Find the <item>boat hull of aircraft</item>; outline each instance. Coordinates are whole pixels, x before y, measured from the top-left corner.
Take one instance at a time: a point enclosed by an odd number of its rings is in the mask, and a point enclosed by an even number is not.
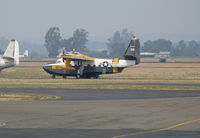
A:
[[[108,74],[117,73],[117,72],[113,72],[113,67],[101,67],[89,66],[85,66],[82,73],[81,78],[98,78],[100,74],[101,75],[104,74]],[[72,70],[58,69],[52,69],[52,66],[44,66],[43,68],[47,73],[58,76],[77,76],[79,69],[77,66],[76,70]],[[118,72],[121,72],[122,72],[124,68],[120,67],[119,69],[118,67]]]

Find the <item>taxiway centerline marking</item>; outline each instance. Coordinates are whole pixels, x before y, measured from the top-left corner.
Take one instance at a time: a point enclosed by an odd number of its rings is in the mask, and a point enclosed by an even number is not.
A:
[[[164,128],[147,131],[141,132],[130,133],[117,136],[111,137],[114,138],[120,138],[128,136],[134,136],[138,135],[147,134],[158,132],[163,131],[171,130],[178,127],[187,125],[192,123],[199,122],[200,120],[200,118],[194,120],[188,121],[174,125]]]

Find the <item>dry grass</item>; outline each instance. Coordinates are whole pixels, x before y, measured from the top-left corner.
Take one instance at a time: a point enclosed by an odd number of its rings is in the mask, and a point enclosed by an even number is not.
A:
[[[0,123],[0,127],[2,127],[6,125],[5,123],[1,122]]]
[[[185,63],[183,62],[192,63],[200,63],[200,59],[198,58],[167,58],[167,60],[166,58],[167,62],[173,62],[171,63],[175,62],[179,62],[182,63],[180,62]],[[142,58],[141,61],[146,63],[151,62],[160,62],[159,59],[160,58]]]
[[[57,96],[47,95],[43,95],[27,94],[12,94],[4,93],[0,93],[0,101],[15,101],[30,100],[46,100],[55,99],[59,99],[62,97]]]
[[[23,62],[17,67],[10,68],[3,70],[0,74],[0,87],[53,87],[58,88],[56,87],[73,88],[98,88],[121,89],[125,88],[134,89],[189,89],[199,89],[199,87],[186,87],[164,86],[139,86],[134,84],[137,83],[163,83],[196,84],[200,84],[200,63],[142,63],[136,66],[131,67],[126,69],[121,73],[106,75],[102,75],[100,79],[82,79],[78,80],[74,78],[64,79],[58,77],[55,79],[51,79],[51,76],[42,69],[43,64],[44,65],[48,63],[35,62],[29,63],[31,62]],[[112,83],[134,83],[133,85],[120,85],[118,86],[112,85]],[[97,86],[94,84],[105,84],[110,83],[109,85],[103,86]],[[195,62],[199,60],[200,62],[200,59],[194,59]],[[176,59],[179,60],[181,59]]]
[[[142,80],[178,80],[176,81],[183,80],[196,80],[200,81],[200,64],[193,63],[187,64],[189,63],[145,63],[129,68],[125,69],[121,74],[117,74],[107,75],[103,77],[106,78],[116,78],[123,79]]]
[[[153,85],[139,85],[135,84],[131,85],[132,84],[126,85],[104,85],[92,84],[94,85],[88,84],[82,84],[84,85],[78,84],[77,85],[71,84],[73,85],[65,84],[61,84],[57,83],[51,84],[36,84],[32,83],[34,84],[9,84],[3,85],[5,86],[0,85],[0,88],[34,88],[64,88],[81,89],[125,89],[142,90],[200,90],[200,86],[185,86],[167,85],[157,85],[159,84]]]

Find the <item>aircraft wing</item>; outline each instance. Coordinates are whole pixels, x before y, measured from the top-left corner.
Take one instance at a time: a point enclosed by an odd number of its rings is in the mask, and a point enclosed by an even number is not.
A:
[[[80,54],[82,55],[70,55],[60,56],[63,58],[69,59],[73,61],[94,61],[94,58],[84,55]]]

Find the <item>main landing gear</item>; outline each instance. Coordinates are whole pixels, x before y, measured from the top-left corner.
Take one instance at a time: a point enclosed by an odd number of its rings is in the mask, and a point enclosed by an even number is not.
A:
[[[90,79],[91,78],[96,79],[100,78],[99,77],[98,73],[97,75],[83,75],[77,74],[76,77],[76,79],[82,79],[80,78],[86,79]]]
[[[76,76],[76,79],[80,79],[81,77],[80,73],[79,75],[78,73]]]
[[[52,74],[52,79],[55,79],[56,77],[56,75],[54,74]],[[65,78],[66,80],[67,76],[62,76],[64,80]]]
[[[55,79],[56,77],[56,75],[54,74],[52,74],[52,79]]]

